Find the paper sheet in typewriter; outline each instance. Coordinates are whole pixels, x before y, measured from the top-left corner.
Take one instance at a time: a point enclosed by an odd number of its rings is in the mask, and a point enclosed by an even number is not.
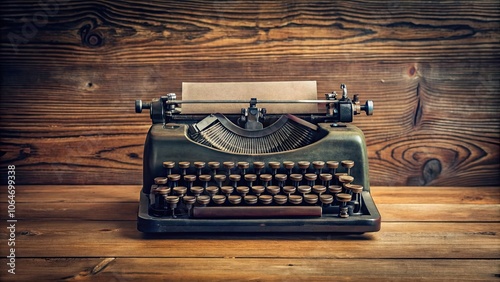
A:
[[[317,92],[316,81],[287,81],[285,82],[239,82],[217,83],[196,83],[184,82],[182,85],[182,100],[244,100],[248,101],[252,98],[257,98],[257,100],[317,100]],[[241,108],[247,107],[248,103],[244,104],[182,104],[182,114],[205,114],[210,113],[241,114]],[[318,104],[310,103],[312,104],[263,104],[258,106],[266,108],[267,113],[278,114],[292,113],[297,114],[318,113]]]

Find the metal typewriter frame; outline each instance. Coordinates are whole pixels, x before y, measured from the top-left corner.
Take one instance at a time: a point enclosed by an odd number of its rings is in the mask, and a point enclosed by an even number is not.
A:
[[[201,120],[205,115],[191,115],[187,116],[179,115],[177,105],[184,103],[210,103],[215,101],[181,101],[175,100],[175,94],[170,94],[154,100],[151,104],[143,104],[141,100],[136,101],[136,112],[140,112],[144,109],[150,109],[150,113],[153,123],[146,139],[144,154],[144,181],[140,196],[138,215],[138,230],[147,233],[204,232],[338,232],[357,233],[372,232],[380,230],[381,217],[371,197],[368,172],[368,161],[363,132],[356,127],[343,122],[352,122],[352,116],[364,111],[370,116],[373,111],[373,102],[367,101],[365,105],[360,105],[356,95],[353,101],[347,97],[346,86],[342,85],[343,94],[341,99],[336,99],[336,93],[326,94],[328,100],[268,101],[258,101],[258,103],[326,103],[327,110],[325,115],[303,115],[299,117],[313,122],[334,137],[321,142],[316,142],[307,146],[307,150],[294,150],[268,154],[264,156],[272,159],[298,161],[304,159],[321,159],[321,154],[315,155],[317,146],[337,146],[346,148],[345,156],[357,155],[363,161],[353,168],[352,175],[362,180],[363,214],[340,219],[336,214],[325,214],[320,217],[292,218],[257,218],[233,219],[229,218],[205,219],[190,218],[186,215],[173,218],[168,216],[162,217],[154,216],[149,214],[149,192],[152,182],[152,178],[162,173],[157,160],[151,161],[147,156],[155,156],[155,158],[175,159],[183,149],[202,153],[210,149],[211,159],[224,160],[234,158],[234,154],[213,149],[193,142],[185,138],[188,127],[186,123],[193,120]],[[251,124],[249,129],[258,130],[261,125],[259,119],[265,115],[265,109],[256,109],[257,99],[251,99],[249,109],[242,109],[242,114],[239,118]],[[169,147],[170,156],[166,157],[164,148],[160,150],[162,139],[167,136],[175,140]],[[250,162],[262,160],[262,156],[254,155],[241,155],[241,160]],[[240,103],[243,101],[223,101],[227,103]],[[334,144],[322,144],[322,142],[334,142]]]

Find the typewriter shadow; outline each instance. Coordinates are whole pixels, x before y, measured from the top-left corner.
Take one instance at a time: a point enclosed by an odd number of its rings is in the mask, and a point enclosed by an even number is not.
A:
[[[267,233],[250,232],[242,233],[227,233],[202,232],[198,233],[180,233],[172,234],[150,233],[142,233],[142,239],[151,240],[163,239],[164,240],[173,240],[177,239],[190,240],[211,240],[215,239],[220,240],[267,240],[271,239],[274,240],[278,239],[283,240],[294,240],[298,241],[303,240],[324,240],[347,241],[357,241],[372,240],[374,239],[371,233],[298,233],[300,232],[275,233],[271,232]]]

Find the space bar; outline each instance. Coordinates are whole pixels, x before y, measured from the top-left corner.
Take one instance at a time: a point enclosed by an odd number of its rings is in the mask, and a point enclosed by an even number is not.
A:
[[[194,207],[192,213],[192,218],[282,218],[305,217],[321,217],[322,209],[320,206],[235,206],[213,207]]]

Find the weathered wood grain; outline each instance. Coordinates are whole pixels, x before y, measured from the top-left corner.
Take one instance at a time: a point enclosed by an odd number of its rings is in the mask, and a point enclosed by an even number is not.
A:
[[[132,103],[136,99],[150,99],[169,92],[180,93],[182,81],[204,82],[318,80],[318,97],[337,88],[340,83],[346,83],[351,93],[359,93],[362,100],[375,100],[375,116],[358,117],[355,122],[365,133],[369,151],[371,185],[455,185],[480,186],[500,184],[500,95],[500,72],[497,66],[500,62],[500,8],[495,1],[466,1],[427,3],[416,1],[389,3],[385,1],[337,1],[316,3],[307,1],[256,1],[248,2],[158,1],[150,4],[127,1],[2,1],[0,55],[2,59],[0,109],[0,180],[5,181],[5,165],[13,164],[17,166],[18,183],[29,184],[65,183],[82,184],[137,184],[141,182],[142,146],[149,123],[147,115],[134,115]]]
[[[16,275],[6,276],[4,281],[131,281],[234,281],[330,281],[334,279],[338,281],[380,280],[391,281],[409,280],[414,281],[433,281],[440,280],[447,281],[459,279],[466,281],[493,281],[498,275],[498,260],[412,259],[399,260],[383,259],[325,259],[299,260],[292,258],[274,259],[226,258],[210,258],[211,265],[206,263],[207,258],[63,258],[41,259],[34,258],[18,260],[19,270]],[[4,271],[5,263],[2,263],[0,271]],[[6,262],[5,257],[0,261]]]

